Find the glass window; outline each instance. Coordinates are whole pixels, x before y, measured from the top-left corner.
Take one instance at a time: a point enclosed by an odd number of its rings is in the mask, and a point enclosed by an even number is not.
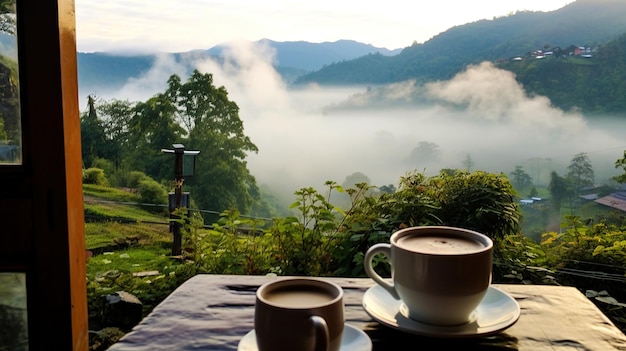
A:
[[[28,336],[26,287],[26,275],[23,273],[0,273],[0,351],[27,351],[29,347]]]
[[[21,150],[21,134],[19,95],[18,62],[16,28],[15,0],[0,0],[0,164],[20,164],[22,159]]]

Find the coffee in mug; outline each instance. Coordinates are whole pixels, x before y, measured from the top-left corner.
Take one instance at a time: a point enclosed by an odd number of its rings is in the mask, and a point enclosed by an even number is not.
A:
[[[443,226],[422,226],[402,229],[391,235],[389,243],[379,243],[369,248],[364,257],[364,267],[367,274],[378,284],[387,291],[396,299],[402,301],[410,318],[420,322],[437,325],[457,325],[467,323],[472,319],[472,315],[486,294],[491,283],[493,242],[490,238],[479,232],[460,228]],[[391,280],[385,279],[374,270],[372,260],[379,253],[388,258],[392,274]]]
[[[266,283],[256,291],[254,323],[257,344],[259,351],[291,351],[295,350],[310,351],[338,351],[340,348],[344,325],[344,312],[343,291],[341,287],[331,282],[321,279],[302,277],[288,277]]]

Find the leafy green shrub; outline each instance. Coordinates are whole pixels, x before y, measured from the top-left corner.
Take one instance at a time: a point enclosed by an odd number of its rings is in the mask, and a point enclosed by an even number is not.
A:
[[[254,274],[272,272],[286,275],[347,276],[364,276],[363,255],[370,246],[379,242],[387,242],[392,234],[399,229],[411,226],[434,225],[451,225],[477,230],[496,238],[517,232],[520,214],[515,199],[514,190],[505,176],[479,172],[450,172],[429,178],[420,173],[410,173],[400,179],[398,190],[392,193],[371,191],[372,187],[365,183],[356,184],[354,188],[345,189],[330,180],[325,183],[328,189],[324,196],[312,188],[303,188],[295,192],[296,200],[290,208],[297,211],[297,215],[273,219],[272,224],[263,230],[263,235],[241,235],[240,227],[258,225],[244,219],[235,210],[225,211],[215,227],[207,233],[186,229],[186,235],[193,243],[193,260],[209,271],[215,269],[219,273]],[[344,192],[349,195],[350,203],[346,209],[333,205],[330,201],[334,192]]]
[[[452,175],[444,173],[431,179],[431,185],[441,207],[437,213],[443,224],[461,227],[478,231],[490,236],[492,239],[519,232],[520,209],[516,199],[516,192],[509,181],[506,175],[477,171],[472,173],[465,171],[460,171]]]
[[[141,201],[145,203],[154,204],[168,204],[168,192],[161,184],[154,180],[148,177],[144,179],[139,181],[138,186],[138,191]]]
[[[92,160],[91,166],[88,168],[98,168],[103,170],[105,174],[109,176],[115,173],[115,167],[112,161],[104,158],[102,158],[97,157]]]
[[[83,184],[91,184],[104,186],[108,186],[109,182],[105,175],[104,169],[98,168],[89,168],[83,171]]]
[[[127,179],[127,186],[131,188],[139,188],[139,186],[140,182],[145,180],[152,179],[143,172],[139,171],[131,171],[128,176]]]
[[[194,263],[199,272],[219,274],[265,274],[275,270],[275,260],[272,254],[272,242],[262,235],[258,235],[257,226],[263,224],[257,220],[242,218],[237,210],[228,210],[221,213],[221,217],[218,223],[213,224],[213,229],[204,230],[202,217],[196,211],[187,216],[183,213],[176,213],[181,219],[183,239],[183,252],[185,259]]]
[[[391,194],[385,193],[369,196],[363,187],[357,192],[364,195],[353,198],[353,206],[347,213],[339,233],[343,234],[343,241],[337,245],[334,254],[336,274],[360,276],[364,275],[362,259],[364,252],[372,245],[378,242],[388,242],[390,235],[399,229],[412,226],[443,225],[460,227],[475,230],[483,233],[495,240],[504,236],[519,233],[520,210],[516,202],[515,191],[506,176],[477,171],[472,173],[465,171],[442,172],[438,175],[429,178],[421,173],[410,173],[401,178],[398,190]],[[385,265],[381,265],[380,269],[386,269]]]
[[[329,189],[327,199],[312,188],[303,188],[295,192],[297,199],[290,207],[299,211],[300,218],[290,217],[274,220],[273,224],[267,231],[267,235],[274,240],[280,270],[282,274],[291,275],[310,274],[320,276],[332,275],[333,257],[334,249],[341,238],[338,232],[341,218],[345,215],[341,209],[332,205],[329,200],[333,190],[343,191],[341,187],[332,182],[326,182]]]

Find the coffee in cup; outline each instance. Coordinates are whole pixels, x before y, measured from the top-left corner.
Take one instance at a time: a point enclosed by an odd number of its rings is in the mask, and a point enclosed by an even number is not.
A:
[[[379,243],[369,248],[364,257],[364,267],[367,274],[378,284],[387,291],[396,299],[402,301],[409,318],[425,323],[437,325],[458,325],[470,322],[474,312],[487,292],[491,282],[493,241],[485,235],[475,231],[460,228],[443,226],[422,226],[402,229],[391,235],[389,243]],[[382,254],[388,258],[392,274],[391,280],[385,279],[375,271],[372,263],[376,254]]]
[[[340,286],[328,281],[320,279],[303,277],[288,277],[266,283],[256,291],[254,323],[257,344],[259,351],[291,351],[295,350],[310,351],[339,351],[344,327],[344,313],[343,290]]]

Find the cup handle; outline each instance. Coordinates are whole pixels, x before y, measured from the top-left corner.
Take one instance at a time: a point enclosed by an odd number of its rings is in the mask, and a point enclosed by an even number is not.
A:
[[[323,317],[317,316],[311,316],[310,318],[313,324],[315,332],[315,346],[314,351],[328,351],[330,344],[330,338],[329,333],[328,326],[326,322]]]
[[[367,251],[364,257],[364,268],[367,275],[371,278],[378,284],[392,295],[396,300],[401,300],[393,284],[389,282],[379,275],[374,269],[372,265],[372,261],[375,255],[382,254],[389,258],[391,257],[391,245],[387,243],[379,243],[370,247]],[[393,272],[393,265],[391,268]]]

